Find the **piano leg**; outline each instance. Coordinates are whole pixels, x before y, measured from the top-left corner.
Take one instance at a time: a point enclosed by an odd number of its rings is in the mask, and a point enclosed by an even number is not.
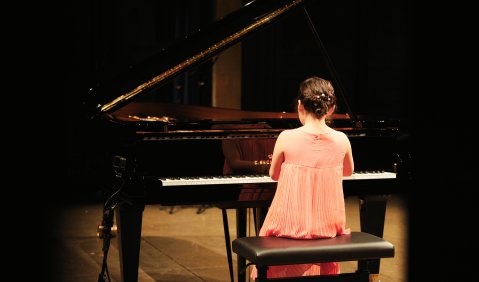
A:
[[[224,208],[221,209],[222,212],[223,224],[224,229],[225,243],[227,255],[228,264],[229,268],[230,280],[232,282],[234,282],[233,268],[232,261],[232,256],[231,243],[229,233],[229,227],[227,214],[227,210]]]
[[[117,231],[121,276],[121,282],[138,281],[139,260],[141,239],[142,217],[144,209],[144,204],[123,204],[116,208]]]
[[[236,208],[237,226],[237,238],[246,237],[247,233],[247,208]],[[255,223],[255,235],[258,236],[259,231],[266,216],[268,209],[267,207],[252,207],[254,211]],[[246,260],[239,256],[237,256],[238,282],[246,282],[246,271],[241,272],[246,266]]]
[[[266,217],[268,211],[268,207],[260,207],[255,209],[256,211],[256,227],[257,233],[256,231],[256,235],[257,237]]]
[[[247,229],[247,209],[245,208],[238,208],[236,209],[237,229],[237,238],[246,237]],[[241,257],[237,254],[237,264],[238,282],[245,282],[246,280],[246,271],[242,271],[246,266],[246,259]]]
[[[386,208],[387,201],[389,197],[388,195],[373,195],[369,196],[360,196],[360,225],[361,231],[369,233],[382,238],[383,236],[385,218]],[[380,260],[379,259],[366,262],[363,261],[358,262],[358,269],[364,268],[369,270],[371,274],[379,274],[380,264]],[[363,265],[366,263],[369,265]]]

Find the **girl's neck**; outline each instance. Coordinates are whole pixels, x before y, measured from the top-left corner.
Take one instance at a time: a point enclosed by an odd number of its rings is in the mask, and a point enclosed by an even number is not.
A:
[[[311,115],[307,115],[304,120],[303,127],[304,130],[308,132],[317,134],[322,133],[326,133],[330,131],[331,129],[326,123],[325,117],[323,117],[319,119]]]

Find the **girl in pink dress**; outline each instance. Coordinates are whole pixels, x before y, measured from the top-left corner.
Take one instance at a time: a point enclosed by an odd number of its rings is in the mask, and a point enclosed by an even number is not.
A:
[[[297,110],[302,127],[286,130],[279,134],[274,147],[269,174],[271,178],[278,181],[276,191],[272,202],[258,236],[271,236],[304,239],[329,238],[350,233],[350,229],[345,227],[346,220],[342,181],[343,176],[350,176],[354,170],[354,164],[350,142],[345,134],[328,126],[325,119],[335,111],[336,100],[332,84],[327,80],[317,77],[311,77],[300,83]],[[268,278],[332,274],[340,274],[339,263],[335,262],[325,263],[278,266],[269,266],[267,273]],[[250,278],[255,279],[258,273],[254,266]]]

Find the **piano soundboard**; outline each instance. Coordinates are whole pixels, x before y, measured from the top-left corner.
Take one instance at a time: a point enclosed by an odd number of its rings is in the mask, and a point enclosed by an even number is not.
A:
[[[277,181],[272,180],[269,175],[237,175],[235,176],[222,176],[200,177],[183,177],[161,178],[158,179],[161,183],[162,186],[206,185],[237,184],[267,183],[273,183]],[[350,176],[346,176],[342,179],[346,181],[353,180],[362,180],[385,179],[395,179],[397,174],[393,172],[379,171],[366,171],[364,172],[355,172]]]

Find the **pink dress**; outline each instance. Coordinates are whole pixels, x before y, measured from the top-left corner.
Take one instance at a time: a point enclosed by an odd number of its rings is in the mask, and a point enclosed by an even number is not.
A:
[[[346,228],[345,207],[342,184],[343,170],[343,162],[349,140],[346,135],[342,132],[331,129],[328,133],[320,134],[314,134],[306,132],[301,128],[284,130],[277,139],[283,138],[288,147],[284,148],[285,160],[282,165],[277,187],[273,200],[258,236],[272,236],[304,239],[327,238],[350,233],[350,228]],[[336,274],[340,273],[339,262],[326,263],[278,266],[272,266],[268,268],[268,278],[329,274]],[[250,277],[256,279],[257,271],[254,266]]]

